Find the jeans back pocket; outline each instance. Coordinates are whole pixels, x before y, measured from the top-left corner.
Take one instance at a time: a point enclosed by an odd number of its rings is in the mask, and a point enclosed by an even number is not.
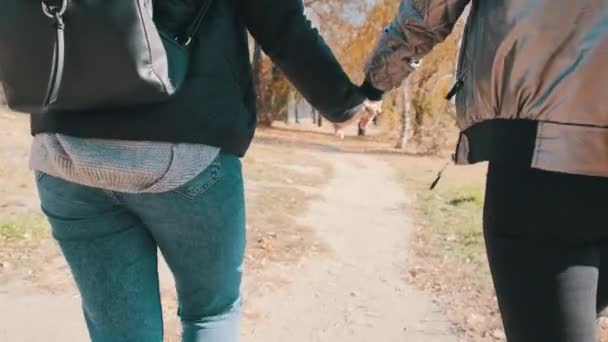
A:
[[[221,154],[216,160],[197,176],[193,179],[182,186],[172,191],[189,199],[196,199],[216,184],[222,176]]]

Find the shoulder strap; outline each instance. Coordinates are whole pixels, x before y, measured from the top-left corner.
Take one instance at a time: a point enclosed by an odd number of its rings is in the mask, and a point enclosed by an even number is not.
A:
[[[189,46],[191,43],[206,15],[214,0],[203,0],[203,4],[197,13],[196,17],[193,21],[187,28],[183,34],[183,36],[179,39],[181,43],[185,46]]]

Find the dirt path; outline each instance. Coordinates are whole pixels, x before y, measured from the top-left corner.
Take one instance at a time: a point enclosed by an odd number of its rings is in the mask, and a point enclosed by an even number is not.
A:
[[[260,272],[246,274],[244,293],[246,310],[243,326],[243,342],[342,342],[455,342],[459,340],[451,333],[451,327],[427,295],[413,289],[404,281],[408,260],[408,241],[414,227],[402,208],[406,199],[400,185],[392,181],[394,172],[382,161],[372,156],[319,152],[314,154],[332,164],[334,177],[321,189],[308,189],[319,197],[298,220],[300,224],[310,228],[328,252],[307,254],[296,264],[271,263]],[[29,279],[27,273],[15,281],[0,285],[0,341],[20,342],[41,341],[63,341],[84,342],[88,340],[79,305],[79,299],[63,260],[57,255],[50,255],[42,278]],[[160,275],[164,303],[168,305],[166,319],[171,331],[176,331],[178,323],[174,316],[175,306],[172,280],[166,266],[161,265]]]
[[[323,157],[334,166],[334,177],[326,187],[320,190],[321,199],[314,202],[300,223],[313,228],[316,234],[329,249],[330,254],[307,257],[297,265],[278,265],[265,270],[266,276],[287,285],[277,288],[260,288],[251,283],[246,292],[248,315],[256,318],[246,320],[244,326],[244,341],[291,342],[341,341],[358,342],[451,342],[459,340],[451,333],[450,325],[427,296],[407,285],[403,278],[408,259],[408,240],[413,231],[412,221],[404,214],[403,206],[406,199],[399,185],[392,181],[393,171],[383,162],[371,156],[322,153]]]

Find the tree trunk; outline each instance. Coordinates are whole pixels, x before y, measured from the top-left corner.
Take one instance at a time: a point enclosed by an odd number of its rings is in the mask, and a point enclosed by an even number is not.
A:
[[[322,127],[322,122],[323,118],[321,114],[313,107],[312,108],[312,114],[314,122],[316,123],[318,127]]]
[[[294,107],[295,123],[298,124],[300,123],[299,116],[298,104],[297,100],[294,95]]]
[[[262,94],[263,96],[262,87],[262,50],[260,45],[255,41],[252,63],[253,84],[256,95],[256,103],[258,110],[262,110]]]
[[[416,108],[418,109],[415,109],[413,114],[415,123],[413,126],[413,132],[412,136],[414,137],[417,142],[421,143],[422,141],[422,130],[424,123],[424,111],[420,110],[420,108]]]
[[[411,82],[407,81],[402,89],[403,102],[402,123],[400,132],[400,136],[397,144],[396,149],[400,150],[404,150],[408,143],[410,126],[411,114],[411,104],[410,83]]]
[[[263,80],[263,70],[262,66],[263,60],[263,56],[261,46],[256,42],[254,46],[254,51],[252,61],[252,72],[253,84],[256,96],[256,105],[258,112],[258,122],[263,125],[270,126],[273,120],[273,117],[269,111],[271,109],[266,104],[264,100],[265,98]]]
[[[366,129],[360,125],[358,125],[358,136],[366,136]]]

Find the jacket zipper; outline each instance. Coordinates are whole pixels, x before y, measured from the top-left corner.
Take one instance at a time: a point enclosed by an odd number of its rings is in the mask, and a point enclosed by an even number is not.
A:
[[[459,52],[457,70],[457,76],[456,81],[444,99],[451,101],[458,93],[462,89],[464,85],[464,77],[466,73],[466,67],[465,63],[466,55],[464,48],[467,46],[468,42],[469,35],[472,25],[471,20],[471,16],[475,15],[476,11],[475,4],[471,4],[471,8],[463,34],[461,42]]]
[[[448,93],[445,98],[446,100],[451,101],[462,88],[464,84],[462,77],[459,77]]]

